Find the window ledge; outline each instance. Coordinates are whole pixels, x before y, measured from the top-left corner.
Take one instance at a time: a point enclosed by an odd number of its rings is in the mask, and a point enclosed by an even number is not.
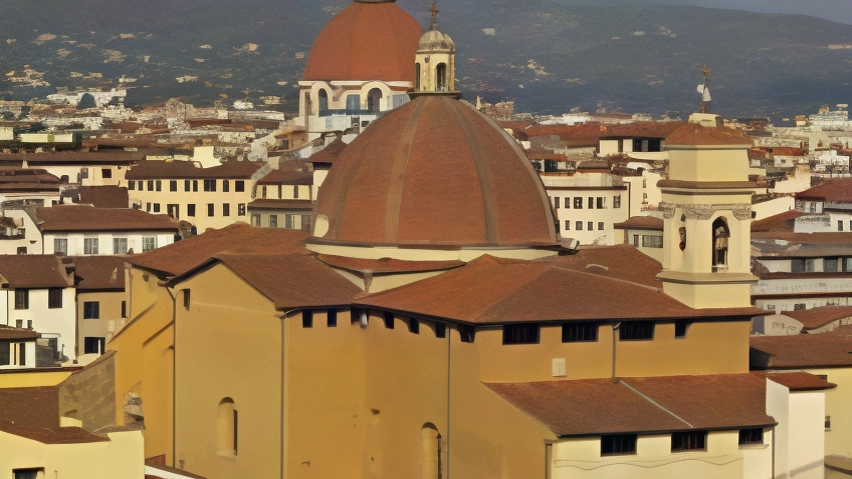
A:
[[[739,449],[742,450],[760,450],[765,449],[769,447],[769,445],[764,443],[757,443],[753,444],[743,444],[739,445]]]
[[[232,452],[228,451],[219,451],[215,454],[222,459],[232,462],[236,462],[237,458],[236,454]]]

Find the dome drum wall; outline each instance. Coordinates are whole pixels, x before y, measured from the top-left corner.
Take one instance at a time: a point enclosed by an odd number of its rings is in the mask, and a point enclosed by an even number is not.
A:
[[[428,96],[415,99],[409,104],[378,120],[343,151],[325,181],[318,197],[317,214],[328,218],[328,229],[323,236],[309,239],[311,244],[326,245],[437,249],[553,249],[557,242],[550,205],[540,179],[517,144],[488,118],[471,108],[448,97]]]

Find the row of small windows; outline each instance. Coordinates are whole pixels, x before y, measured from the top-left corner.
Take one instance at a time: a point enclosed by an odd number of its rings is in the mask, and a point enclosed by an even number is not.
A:
[[[311,215],[303,215],[285,214],[283,225],[279,222],[279,215],[273,214],[268,216],[267,226],[271,228],[277,228],[282,227],[286,229],[299,229],[310,232],[311,230],[312,219]],[[251,214],[251,225],[261,227],[262,223],[260,214]],[[301,218],[301,225],[297,226],[296,224],[299,217]]]
[[[844,221],[842,220],[838,220],[837,223],[837,231],[842,232],[844,231]],[[850,220],[848,230],[852,232],[852,220]]]
[[[134,190],[145,191],[147,186],[147,191],[162,191],[162,186],[163,180],[150,180],[144,181],[128,180],[128,190]],[[199,180],[184,180],[183,192],[199,192]],[[208,192],[216,192],[218,180],[212,179],[203,180],[203,191]],[[245,192],[245,180],[234,180],[234,192]],[[178,192],[179,180],[169,180],[169,192]],[[222,192],[231,192],[231,187],[230,180],[222,180]]]
[[[293,185],[292,188],[293,188],[292,199],[299,199],[300,194],[298,185]],[[261,198],[267,198],[268,188],[267,186],[261,186]],[[278,199],[284,199],[283,193],[283,189],[284,185],[278,185]]]
[[[574,221],[574,231],[584,231],[584,221]],[[590,231],[594,231],[595,227],[595,222],[589,221],[585,222],[586,230]],[[570,231],[572,226],[572,220],[564,220],[564,227],[565,231]],[[601,231],[605,229],[605,222],[597,222],[597,230]]]
[[[822,272],[852,272],[852,257],[834,257],[830,258],[824,258],[822,262]],[[795,273],[818,272],[817,263],[815,259],[793,259],[791,262],[791,272]]]
[[[663,248],[663,236],[659,235],[643,235],[634,234],[632,237],[632,244],[634,247],[655,248]]]
[[[525,324],[512,324],[503,326],[503,345],[526,344],[538,344],[540,340],[541,323],[527,323]],[[562,343],[583,342],[597,342],[600,323],[592,322],[573,322],[562,324]],[[617,328],[620,341],[633,341],[654,340],[655,323],[651,321],[630,321],[619,323]],[[473,343],[475,330],[472,326],[458,325],[461,341]],[[686,320],[677,320],[675,324],[675,338],[685,338],[691,322]],[[313,311],[302,311],[302,328],[314,328],[314,318]],[[395,329],[395,317],[393,313],[384,312],[382,318],[385,329]],[[420,334],[420,321],[409,317],[405,322],[410,333]],[[326,327],[337,327],[337,310],[328,310]],[[437,322],[433,326],[437,338],[446,338],[446,324]],[[358,321],[360,312],[352,310],[352,322]]]
[[[573,209],[584,209],[584,200],[587,198],[587,209],[607,209],[606,198],[607,197],[573,197]],[[564,208],[568,209],[572,209],[572,197],[551,197],[555,208],[560,209],[564,203]],[[621,208],[621,196],[616,194],[613,198],[613,208]]]
[[[24,310],[29,309],[30,305],[30,289],[21,288],[15,290],[15,310]],[[63,292],[64,288],[48,288],[48,309],[57,309],[63,307]]]
[[[84,254],[89,255],[95,255],[100,254],[99,249],[100,243],[99,238],[84,238]],[[112,254],[122,255],[128,253],[128,238],[113,238],[113,247]],[[54,253],[60,255],[67,255],[68,250],[67,239],[57,237],[54,241]],[[157,237],[143,237],[142,242],[143,252],[152,250],[157,248]]]
[[[601,456],[630,455],[637,454],[637,434],[616,434],[614,435],[606,435],[601,437]],[[672,432],[670,451],[674,453],[693,451],[706,451],[708,431],[703,430]],[[738,445],[744,446],[764,443],[764,428],[739,429]]]
[[[161,213],[161,203],[146,203],[146,212]],[[179,205],[168,204],[167,206],[169,215],[174,218],[179,218]],[[223,203],[221,206],[221,216],[227,217],[231,215],[231,203]],[[207,217],[214,217],[216,214],[216,203],[207,203]],[[187,204],[187,217],[196,217],[196,204]],[[246,203],[239,203],[237,206],[237,216],[246,216]]]

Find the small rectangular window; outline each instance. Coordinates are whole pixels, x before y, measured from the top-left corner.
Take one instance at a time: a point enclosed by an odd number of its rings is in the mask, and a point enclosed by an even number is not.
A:
[[[15,310],[25,310],[29,308],[29,289],[15,289]]]
[[[581,221],[576,221],[575,224],[575,230],[580,231],[584,230],[583,229],[583,222]]]
[[[235,192],[244,192],[245,190],[245,185],[243,180],[235,180],[235,189],[234,187]]]
[[[394,317],[393,313],[388,312],[384,312],[383,315],[383,320],[386,328],[389,329],[394,329]]]
[[[178,184],[177,180],[170,180],[170,192],[177,192],[178,190]]]
[[[99,301],[88,301],[83,303],[84,309],[84,319],[99,319]]]
[[[831,416],[825,416],[824,430],[829,431],[831,430]]]
[[[216,190],[216,180],[214,179],[207,179],[203,180],[203,187],[205,192],[215,192]]]
[[[739,445],[759,444],[763,444],[764,441],[763,436],[764,432],[763,428],[754,428],[750,429],[743,429],[739,431]]]
[[[245,216],[246,214],[246,204],[242,203],[239,203],[238,206],[238,216]]]
[[[157,248],[157,237],[142,237],[142,252],[153,250]]]
[[[642,235],[642,247],[649,248],[663,248],[663,237],[654,235]]]
[[[599,209],[605,209],[605,198],[603,197],[597,197],[596,200],[596,208]]]
[[[680,452],[689,451],[706,450],[706,445],[707,431],[686,431],[673,433],[671,439],[671,452]]]
[[[154,181],[152,180],[148,180],[147,183],[147,190],[150,191],[154,191]]]
[[[293,223],[293,219],[295,215],[289,214],[285,214],[285,226],[283,226],[287,229],[294,229]]]
[[[594,197],[588,197],[588,209],[594,209],[595,199]]]
[[[277,215],[273,214],[271,214],[269,218],[269,227],[273,228],[277,228],[278,226],[277,219]]]
[[[844,222],[841,220],[840,220],[837,222],[838,226],[838,231],[841,232],[843,231]]]
[[[336,327],[337,325],[337,310],[327,310],[327,327]]]
[[[187,216],[190,217],[195,217],[196,215],[196,205],[194,204],[187,204]]]
[[[207,215],[208,217],[212,217],[215,216],[215,205],[212,203],[208,203],[207,206]]]
[[[503,345],[528,344],[539,344],[540,325],[534,322],[533,324],[519,324],[505,325],[503,328]]]
[[[574,209],[583,209],[583,198],[581,197],[575,197],[574,200]]]
[[[307,310],[302,312],[302,322],[303,328],[312,328],[313,326],[313,316],[312,311]]]
[[[6,366],[10,365],[11,359],[11,353],[10,351],[11,347],[11,343],[6,341],[0,341],[0,366]]]
[[[155,213],[159,213],[161,208],[160,204],[158,203],[154,203],[153,206],[153,212]]]
[[[571,197],[565,197],[564,200],[564,206],[566,209],[570,209],[571,205]]]
[[[601,456],[624,455],[629,455],[636,454],[637,434],[618,434],[616,435],[607,435],[601,437]]]
[[[186,310],[190,310],[191,300],[191,290],[189,289],[185,289],[183,293],[183,306]]]
[[[419,334],[419,321],[415,320],[417,319],[409,318],[408,323],[409,332],[410,332],[414,334]]]
[[[299,197],[299,187],[298,185],[294,185],[293,188],[293,197],[294,199],[298,199]]]
[[[807,305],[804,303],[798,303],[794,305],[794,311],[803,310],[807,309]]]
[[[261,191],[261,198],[267,198],[267,186],[262,186]]]
[[[613,208],[621,208],[621,196],[619,195],[617,195],[613,197]]]
[[[113,238],[113,254],[119,255],[123,255],[127,253],[128,249],[128,238]]]
[[[823,262],[823,272],[838,272],[838,263],[839,258],[825,258]]]
[[[125,301],[121,301],[121,318],[127,318],[127,302]]]
[[[135,181],[133,180],[129,180],[128,183],[128,190],[132,191],[135,190]]]
[[[435,323],[435,330],[436,338],[445,338],[446,336],[446,325],[443,323]]]
[[[257,226],[257,227],[261,226],[261,216],[258,214],[252,214],[251,217],[251,225],[253,226]]]
[[[190,180],[185,180],[184,185],[184,191],[186,192],[190,192],[191,190],[191,184]]]
[[[655,323],[650,321],[646,322],[636,321],[630,321],[628,322],[622,322],[619,328],[619,337],[621,341],[642,340],[652,340],[654,336],[654,329]]]
[[[223,180],[222,185],[222,191],[225,192],[229,192],[230,190],[230,184],[229,180]]]
[[[587,221],[588,231],[593,231],[594,229],[594,222],[590,221],[588,223]]]
[[[102,354],[104,351],[105,341],[105,337],[84,337],[84,354]]]
[[[80,173],[81,179],[88,179],[89,175],[89,171],[88,168],[81,168]]]
[[[598,340],[598,324],[590,322],[579,322],[575,323],[564,323],[562,326],[562,343],[577,342],[593,342]]]
[[[561,200],[560,197],[554,197],[554,205],[556,209],[559,209],[561,204]]]
[[[598,230],[604,230],[604,222],[598,222]]]
[[[224,217],[230,216],[230,204],[224,202],[222,211]]]
[[[566,220],[565,219],[564,224],[565,231],[569,231],[570,229],[571,222],[570,220]]]
[[[17,469],[13,470],[13,479],[44,479],[44,468],[33,468],[31,469]]]
[[[158,192],[162,190],[162,181],[160,180],[156,180],[156,191],[158,191]]]
[[[48,293],[48,309],[55,309],[62,308],[63,304],[63,288],[49,288]]]
[[[63,238],[55,238],[54,241],[54,254],[65,256],[67,255],[67,239]]]
[[[84,238],[84,254],[90,255],[94,255],[98,254],[98,238]]]
[[[193,180],[192,183],[192,191],[194,192],[198,192],[198,180]]]
[[[677,320],[675,323],[675,338],[686,338],[688,329],[692,322],[685,320]]]

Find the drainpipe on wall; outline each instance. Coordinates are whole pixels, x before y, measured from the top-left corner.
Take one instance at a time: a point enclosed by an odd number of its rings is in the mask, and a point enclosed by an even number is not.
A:
[[[549,440],[545,440],[545,479],[552,479],[552,457],[553,453],[552,450],[553,442]]]
[[[612,345],[612,378],[613,382],[616,381],[616,370],[617,348],[617,340],[616,336],[620,328],[621,322],[613,324]]]

